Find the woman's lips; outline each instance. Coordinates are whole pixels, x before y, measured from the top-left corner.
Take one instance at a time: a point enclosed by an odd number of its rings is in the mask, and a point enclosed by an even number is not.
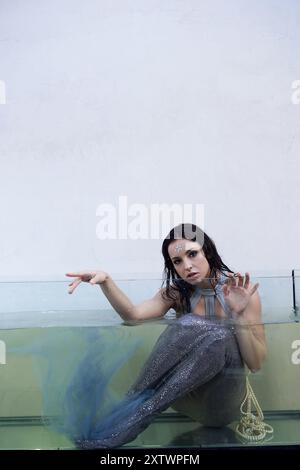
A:
[[[189,279],[194,277],[198,275],[200,273],[192,273],[188,275],[187,278],[189,278]]]

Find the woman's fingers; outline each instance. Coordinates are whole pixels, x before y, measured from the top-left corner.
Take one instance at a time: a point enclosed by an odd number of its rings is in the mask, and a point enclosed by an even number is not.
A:
[[[102,281],[103,276],[99,273],[97,274],[96,274],[91,278],[89,282],[91,283],[89,284],[95,284],[99,282],[100,281]]]
[[[84,271],[83,272],[69,273],[64,274],[69,277],[74,277],[79,278],[84,282],[88,282],[97,274],[96,272]]]
[[[244,278],[240,273],[236,273],[235,276],[237,277],[238,283],[238,287],[243,287],[244,283]]]
[[[251,296],[255,293],[259,286],[259,283],[257,283],[253,286],[252,287],[250,291],[250,294]]]
[[[71,286],[68,291],[69,295],[70,293],[71,295],[76,288],[82,281],[81,278],[79,278],[75,279],[71,284],[68,285]]]
[[[230,277],[231,281],[233,278],[234,280],[231,285],[241,287],[245,287],[243,288],[248,289],[250,285],[250,275],[247,271],[245,274],[245,276],[242,276],[241,273],[236,273],[234,274],[230,273]]]
[[[236,285],[236,277],[235,277],[236,275],[232,273],[229,273],[229,280],[228,285],[232,287],[235,287]]]
[[[91,276],[95,275],[95,273],[88,271],[83,271],[79,272],[75,272],[69,273],[64,274],[68,277],[82,277],[80,278],[87,276],[93,277]]]
[[[232,285],[232,277],[229,273],[228,277],[225,282],[224,287],[225,285],[227,289],[226,290],[227,293],[229,287],[230,288]]]
[[[95,274],[94,277],[93,275],[89,281],[90,284],[96,284],[100,279],[100,278],[99,274]]]
[[[100,284],[105,281],[107,275],[105,272],[101,271],[89,271],[85,270],[87,271],[75,272],[71,272],[64,274],[68,277],[75,277],[75,278],[69,285],[69,293],[71,294],[75,289],[81,282],[88,282],[91,284]]]
[[[245,275],[245,284],[244,286],[247,290],[250,284],[250,276],[248,272],[246,272]]]

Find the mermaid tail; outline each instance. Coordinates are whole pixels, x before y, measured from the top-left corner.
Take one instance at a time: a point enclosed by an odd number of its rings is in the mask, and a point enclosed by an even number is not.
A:
[[[93,424],[90,428],[88,433],[81,437],[76,436],[75,442],[79,448],[109,448],[118,447],[131,441],[147,427],[155,417],[179,399],[196,390],[201,390],[203,386],[223,376],[240,377],[243,370],[243,364],[235,337],[229,323],[209,320],[194,314],[186,314],[167,327],[165,331],[161,334],[141,373],[136,382],[128,392],[124,400],[105,418]],[[229,391],[234,395],[234,390]]]

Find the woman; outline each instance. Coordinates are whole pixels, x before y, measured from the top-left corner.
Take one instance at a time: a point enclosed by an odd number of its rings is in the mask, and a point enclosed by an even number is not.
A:
[[[87,435],[76,437],[76,443],[83,448],[103,448],[116,447],[132,440],[151,423],[156,415],[170,406],[208,426],[224,426],[237,418],[240,406],[245,394],[245,380],[244,363],[252,371],[259,370],[266,354],[266,346],[264,330],[261,320],[261,308],[259,296],[257,292],[258,284],[251,285],[249,273],[243,276],[239,273],[235,274],[223,263],[212,240],[197,226],[190,224],[182,224],[171,230],[161,246],[165,264],[165,286],[151,299],[135,306],[116,285],[108,274],[103,271],[71,273],[65,275],[76,278],[70,283],[69,294],[82,282],[99,285],[114,309],[126,320],[141,320],[162,317],[172,308],[176,309],[177,317],[160,336],[137,381],[127,394],[124,400],[107,418],[93,426]]]

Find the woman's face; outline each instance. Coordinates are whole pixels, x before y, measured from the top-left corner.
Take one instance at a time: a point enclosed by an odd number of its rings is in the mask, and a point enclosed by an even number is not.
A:
[[[171,242],[168,248],[168,252],[175,269],[178,275],[187,282],[193,285],[200,283],[205,278],[209,277],[210,271],[210,266],[199,243],[183,239],[175,240]]]

